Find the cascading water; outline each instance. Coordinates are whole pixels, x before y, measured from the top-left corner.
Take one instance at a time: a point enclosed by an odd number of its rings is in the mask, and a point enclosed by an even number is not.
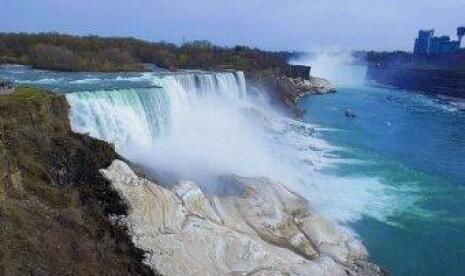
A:
[[[117,149],[124,154],[130,154],[130,149],[152,147],[155,141],[168,133],[177,123],[177,117],[185,112],[200,100],[215,98],[223,98],[233,101],[237,101],[245,97],[246,92],[244,75],[241,71],[234,73],[223,73],[209,74],[203,73],[170,75],[166,76],[144,75],[143,78],[149,79],[155,86],[151,88],[139,88],[76,92],[66,94],[67,99],[72,106],[71,121],[74,130],[115,144]]]
[[[131,80],[141,79],[148,80],[156,87],[70,93],[66,95],[71,107],[71,122],[74,130],[114,143],[118,151],[127,158],[151,170],[168,183],[181,179],[193,180],[205,188],[222,186],[218,181],[224,175],[237,174],[243,176],[266,176],[289,185],[292,189],[306,197],[325,214],[338,221],[354,220],[365,214],[377,217],[388,216],[391,209],[376,204],[385,187],[376,181],[362,181],[357,185],[341,178],[329,178],[318,171],[322,168],[338,162],[331,153],[335,148],[310,135],[311,126],[288,118],[280,114],[265,102],[247,93],[243,72],[203,73],[198,72],[167,75],[145,74],[139,77],[131,77]],[[393,201],[386,193],[385,202]]]
[[[126,89],[106,91],[99,91],[70,93],[66,95],[67,99],[73,108],[71,115],[71,121],[74,130],[79,132],[86,133],[92,136],[115,144],[118,150],[124,150],[125,146],[133,144],[144,146],[148,146],[152,145],[154,139],[162,133],[163,128],[167,127],[168,122],[169,104],[169,99],[164,90],[154,88],[152,89]]]

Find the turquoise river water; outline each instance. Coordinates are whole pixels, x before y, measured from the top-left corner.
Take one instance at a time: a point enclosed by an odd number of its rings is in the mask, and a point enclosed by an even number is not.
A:
[[[365,68],[354,66],[347,66],[326,76],[337,85],[338,92],[330,95],[310,97],[301,102],[301,108],[306,111],[304,118],[307,122],[323,126],[327,131],[320,131],[318,135],[325,140],[340,148],[334,154],[340,158],[351,161],[328,169],[326,173],[354,180],[353,186],[357,186],[357,180],[375,179],[385,185],[385,192],[392,195],[383,203],[384,196],[379,197],[379,208],[386,211],[383,216],[365,216],[350,223],[353,228],[368,249],[373,260],[385,268],[393,275],[465,275],[465,112],[427,96],[416,93],[366,85],[358,78],[363,77]],[[345,109],[350,109],[356,114],[357,118],[348,118],[344,116]],[[341,75],[350,76],[346,80]]]

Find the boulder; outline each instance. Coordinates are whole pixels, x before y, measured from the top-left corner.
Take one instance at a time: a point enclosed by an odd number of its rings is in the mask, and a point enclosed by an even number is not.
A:
[[[285,103],[289,106],[295,106],[300,99],[306,96],[311,95],[321,95],[336,92],[334,86],[327,80],[320,78],[315,77],[311,77],[307,80],[308,79],[297,78],[293,78],[285,76],[281,76],[276,79],[276,83],[277,87],[281,93],[283,99]]]
[[[247,178],[234,175],[229,177],[224,191],[219,191],[214,194],[206,194],[192,181],[181,181],[170,190],[138,176],[122,161],[115,160],[110,167],[101,170],[102,175],[109,181],[129,206],[129,215],[114,220],[127,226],[135,245],[147,252],[145,262],[151,267],[164,275],[380,275],[380,269],[375,265],[368,263],[366,250],[359,242],[343,232],[311,209],[307,201],[278,182],[265,178]]]

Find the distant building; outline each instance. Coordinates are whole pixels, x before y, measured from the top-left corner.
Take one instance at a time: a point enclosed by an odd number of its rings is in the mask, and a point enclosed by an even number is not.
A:
[[[451,41],[449,36],[443,36],[439,37],[433,37],[431,40],[430,44],[429,53],[435,54],[456,52],[455,51],[459,49],[458,45],[458,41]]]
[[[441,47],[440,53],[450,53],[457,52],[460,48],[460,41],[458,40],[453,40],[455,41],[450,41],[442,44]]]
[[[455,52],[459,50],[461,46],[461,42],[462,38],[465,34],[465,27],[458,27],[457,32],[458,40],[451,40],[449,36],[434,36],[434,30],[420,30],[417,39],[415,39],[414,52],[416,54],[436,54],[451,53]]]
[[[433,38],[434,34],[434,30],[420,30],[418,36],[419,37],[415,40],[414,53],[428,53],[429,51],[431,39]]]
[[[465,34],[465,26],[460,26],[462,27],[458,27],[457,30],[457,34],[459,42],[459,48],[463,37]]]

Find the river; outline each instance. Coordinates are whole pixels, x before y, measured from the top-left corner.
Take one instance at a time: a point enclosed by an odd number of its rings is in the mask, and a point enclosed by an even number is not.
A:
[[[340,148],[333,153],[346,162],[325,170],[325,174],[343,177],[356,187],[367,181],[384,185],[382,190],[377,189],[378,196],[371,199],[378,201],[377,206],[360,217],[354,218],[348,223],[368,249],[373,260],[395,275],[465,275],[465,111],[461,111],[436,99],[417,93],[365,84],[364,78],[366,67],[342,65],[315,72],[333,81],[339,90],[336,94],[306,98],[301,103],[301,108],[306,111],[304,121],[318,125],[327,130],[318,132],[317,136]],[[356,114],[356,118],[348,118],[343,114],[347,108]],[[353,193],[359,193],[358,189],[354,188]],[[361,192],[360,198],[367,196]]]

